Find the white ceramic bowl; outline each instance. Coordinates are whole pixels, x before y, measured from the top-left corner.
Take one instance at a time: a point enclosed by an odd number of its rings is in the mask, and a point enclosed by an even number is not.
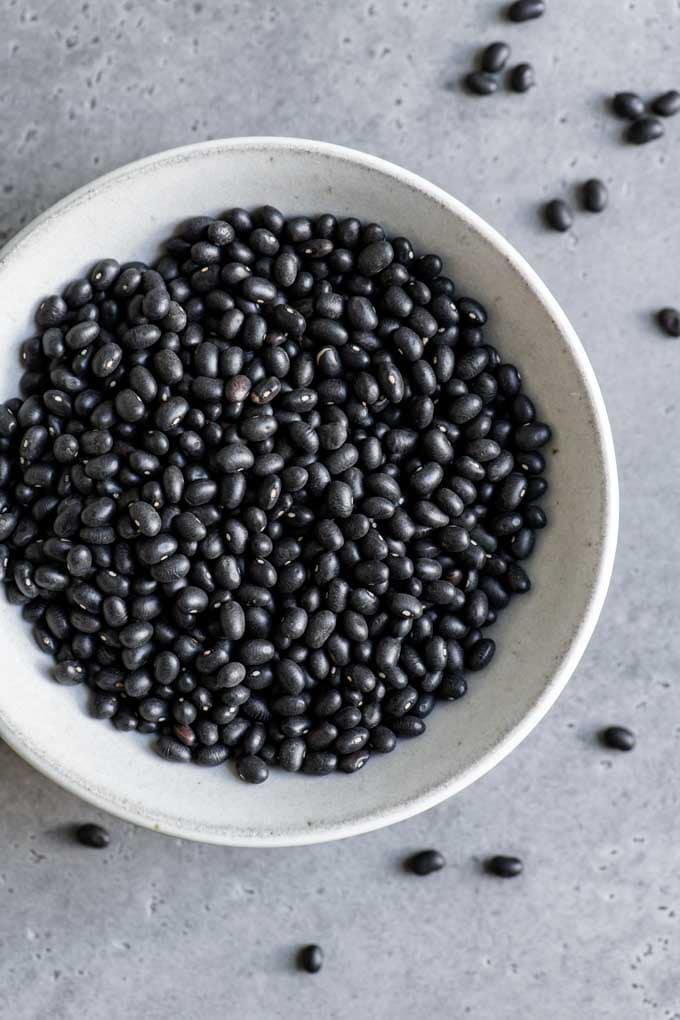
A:
[[[55,291],[101,256],[150,259],[177,220],[196,213],[216,214],[232,205],[274,204],[289,214],[328,211],[382,223],[392,232],[409,236],[421,250],[440,252],[460,292],[480,298],[490,311],[489,333],[506,358],[522,367],[527,388],[554,429],[554,455],[550,459],[549,528],[543,534],[529,568],[535,588],[530,596],[515,600],[494,630],[500,648],[490,669],[473,677],[468,695],[459,702],[440,706],[429,718],[426,736],[401,743],[392,755],[374,758],[359,775],[318,778],[273,771],[269,781],[258,788],[241,783],[223,768],[207,770],[165,763],[150,751],[147,738],[121,733],[85,714],[85,690],[61,688],[48,679],[47,659],[36,651],[18,610],[0,599],[0,734],[19,754],[58,784],[116,816],[177,836],[230,845],[273,846],[312,843],[364,832],[408,817],[437,804],[480,777],[517,746],[553,704],[580,659],[599,616],[613,564],[618,518],[617,478],[611,434],[600,391],[585,352],[563,312],[531,268],[504,239],[464,205],[421,178],[377,158],[326,143],[281,138],[246,138],[197,144],[152,156],[110,173],[58,203],[17,235],[0,256],[0,366],[3,400],[16,393],[18,342],[31,333],[36,298]]]

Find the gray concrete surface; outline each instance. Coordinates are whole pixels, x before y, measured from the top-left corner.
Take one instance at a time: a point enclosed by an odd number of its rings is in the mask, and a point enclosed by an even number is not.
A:
[[[20,1019],[240,1016],[248,1019],[472,1017],[476,1020],[678,1018],[680,725],[678,593],[679,345],[659,335],[650,314],[663,303],[680,304],[680,118],[667,124],[666,138],[642,149],[620,145],[621,125],[605,111],[604,96],[629,86],[650,94],[679,84],[680,4],[674,0],[550,2],[543,21],[515,27],[501,21],[497,0],[348,0],[344,3],[294,2],[0,0],[0,35],[5,52],[0,79],[0,227],[5,237],[70,190],[129,159],[195,139],[244,134],[293,134],[339,141],[379,154],[422,173],[466,201],[508,236],[532,262],[567,310],[586,345],[604,390],[617,442],[623,497],[621,542],[612,590],[595,639],[565,695],[535,734],[487,778],[437,810],[389,830],[335,845],[274,852],[217,849],[164,838],[111,820],[112,846],[102,853],[73,846],[66,828],[97,814],[49,783],[4,747],[0,749],[0,1016]],[[535,63],[539,85],[531,94],[474,99],[453,88],[480,43],[508,38],[517,58]],[[576,184],[594,173],[608,181],[612,205],[601,218],[581,213],[568,237],[543,230],[536,205],[554,194],[572,196]],[[451,866],[425,881],[399,870],[404,854],[430,844],[445,849]],[[599,726],[614,722],[630,723],[639,734],[639,748],[629,756],[604,753],[593,739]],[[525,876],[507,884],[482,875],[479,860],[495,851],[519,852],[526,860]],[[291,963],[296,946],[314,939],[325,945],[327,966],[316,978],[295,972]]]

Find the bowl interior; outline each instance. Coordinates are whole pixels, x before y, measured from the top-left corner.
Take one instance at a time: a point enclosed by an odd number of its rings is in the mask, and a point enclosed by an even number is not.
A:
[[[18,611],[0,599],[0,655],[7,664],[0,690],[0,733],[33,764],[77,794],[135,822],[193,838],[233,844],[291,844],[327,839],[375,828],[431,806],[485,772],[526,735],[559,693],[583,651],[603,600],[612,561],[616,527],[616,485],[610,434],[597,384],[579,342],[547,291],[519,256],[477,217],[439,190],[389,164],[346,150],[317,143],[255,139],[203,144],[154,157],[111,174],[59,204],[11,242],[0,260],[1,398],[15,395],[18,376],[17,345],[29,334],[37,298],[57,290],[99,257],[151,258],[176,221],[197,213],[216,214],[233,205],[274,204],[289,214],[328,211],[382,223],[391,233],[408,235],[421,250],[441,253],[459,291],[482,299],[490,313],[489,334],[506,359],[517,363],[542,416],[554,426],[547,507],[552,524],[541,536],[530,567],[533,594],[514,601],[494,630],[500,649],[490,669],[471,678],[469,694],[458,703],[440,706],[428,719],[428,734],[413,742],[402,741],[393,755],[372,759],[361,774],[318,779],[275,772],[262,787],[246,786],[223,771],[167,765],[151,752],[146,738],[122,734],[86,716],[84,690],[63,690],[47,678],[49,660],[36,651]]]

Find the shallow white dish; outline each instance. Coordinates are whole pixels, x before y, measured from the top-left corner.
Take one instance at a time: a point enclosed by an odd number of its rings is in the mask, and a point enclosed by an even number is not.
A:
[[[84,689],[63,689],[48,679],[48,659],[37,652],[18,610],[0,599],[0,735],[33,766],[76,795],[122,818],[177,836],[230,845],[275,846],[311,843],[357,834],[404,819],[437,804],[479,778],[516,747],[550,708],[576,667],[599,616],[612,570],[618,523],[618,488],[611,432],[598,384],[583,348],[560,307],[521,256],[478,216],[437,187],[397,166],[353,150],[314,141],[279,138],[245,138],[195,144],[146,158],[110,173],[58,203],[18,234],[0,254],[1,399],[16,394],[18,343],[30,333],[37,298],[56,291],[100,257],[151,258],[178,220],[197,213],[216,214],[232,205],[274,204],[288,214],[330,211],[382,223],[391,233],[408,235],[420,250],[441,253],[459,291],[481,299],[490,312],[489,334],[505,357],[523,369],[527,390],[555,431],[550,460],[549,527],[542,535],[530,565],[534,593],[515,600],[494,630],[500,648],[491,668],[472,677],[467,697],[430,715],[426,735],[414,741],[401,741],[393,755],[372,759],[362,773],[318,778],[273,771],[268,782],[257,788],[241,783],[223,768],[207,770],[165,763],[150,751],[148,738],[118,732],[86,715]]]

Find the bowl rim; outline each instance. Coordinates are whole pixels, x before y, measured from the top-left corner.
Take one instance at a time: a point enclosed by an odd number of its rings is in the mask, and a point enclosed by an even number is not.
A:
[[[0,249],[0,272],[36,232],[75,207],[128,178],[149,173],[161,165],[180,163],[205,155],[242,150],[285,150],[342,160],[382,174],[430,197],[456,216],[502,254],[544,308],[572,355],[593,411],[592,416],[603,468],[600,484],[603,513],[599,534],[595,536],[598,558],[595,581],[587,595],[585,609],[566,652],[530,709],[464,770],[411,799],[387,810],[377,809],[358,818],[324,826],[302,827],[292,835],[267,832],[255,837],[230,834],[227,826],[205,828],[180,824],[180,817],[154,816],[127,803],[107,796],[100,787],[91,787],[85,779],[63,771],[0,715],[0,737],[34,768],[72,794],[102,810],[124,820],[172,836],[223,845],[251,847],[278,847],[314,844],[366,833],[404,820],[436,806],[486,774],[519,745],[548,712],[574,672],[590,640],[605,600],[614,564],[619,524],[619,485],[612,432],[600,387],[583,345],[562,308],[523,256],[493,227],[456,198],[424,178],[392,162],[355,149],[323,141],[283,136],[245,136],[197,142],[161,151],[123,165],[78,188],[45,210],[19,231]]]

